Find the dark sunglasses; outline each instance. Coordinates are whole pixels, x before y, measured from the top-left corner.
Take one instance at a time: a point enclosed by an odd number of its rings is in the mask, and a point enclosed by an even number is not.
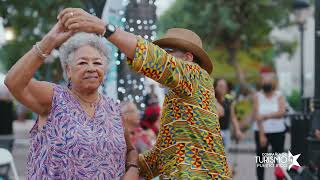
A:
[[[166,48],[162,48],[168,53],[175,53],[173,52],[181,51],[181,50],[176,48],[172,48],[164,47]]]

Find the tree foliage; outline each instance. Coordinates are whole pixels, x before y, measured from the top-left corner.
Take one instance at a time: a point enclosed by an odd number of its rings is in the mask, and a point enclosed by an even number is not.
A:
[[[188,28],[193,30],[200,35],[207,45],[231,44],[236,41],[240,41],[243,47],[268,42],[268,36],[273,27],[279,25],[285,25],[287,22],[288,16],[292,1],[290,0],[283,0],[279,1],[269,0],[213,0],[192,1],[184,0],[176,0],[175,4],[159,19],[159,30],[162,31],[174,26]]]
[[[239,50],[245,50],[250,53],[250,48],[258,46],[270,46],[269,38],[269,34],[274,27],[286,25],[288,21],[288,17],[292,1],[290,0],[283,0],[279,1],[271,0],[206,0],[197,1],[180,0],[176,0],[172,7],[167,10],[160,18],[158,26],[161,35],[167,28],[178,27],[187,28],[196,32],[204,41],[207,48],[211,49],[217,47],[223,47],[227,50],[228,58],[228,63],[234,67],[238,75],[237,76],[240,83],[244,83],[244,78],[243,73],[237,61],[237,54]]]
[[[15,35],[15,39],[7,43],[1,48],[0,53],[1,61],[5,66],[7,68],[11,67],[17,60],[31,48],[33,44],[41,39],[51,28],[57,21],[57,16],[58,12],[67,7],[83,7],[82,3],[76,0],[32,0],[28,1],[12,0],[2,0],[0,3],[0,11],[1,15],[4,19],[4,26],[9,27],[13,29]]]

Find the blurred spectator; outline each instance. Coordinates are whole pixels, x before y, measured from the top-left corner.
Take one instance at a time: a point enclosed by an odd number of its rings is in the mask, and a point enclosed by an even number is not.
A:
[[[243,133],[241,131],[235,112],[234,106],[234,102],[232,97],[229,93],[229,89],[226,80],[222,79],[217,79],[214,84],[215,91],[215,95],[218,102],[222,107],[224,112],[223,115],[219,116],[219,119],[220,125],[223,141],[225,148],[226,151],[228,151],[231,139],[230,130],[230,122],[232,123],[234,130],[235,136],[237,139],[241,139],[243,137]]]
[[[285,130],[286,130],[284,118],[283,117],[285,113],[285,99],[277,90],[275,75],[274,73],[267,73],[262,75],[262,79],[261,84],[262,90],[256,93],[253,100],[253,111],[255,120],[254,125],[255,136],[256,148],[256,152],[257,156],[262,157],[262,154],[268,152],[268,146],[271,145],[273,153],[282,153],[284,150]],[[264,180],[264,168],[258,165],[257,170],[257,174],[258,180]]]
[[[315,138],[318,140],[320,140],[320,129],[316,129],[315,132]]]
[[[139,153],[141,153],[151,148],[153,145],[155,141],[156,137],[152,130],[149,129],[147,130],[142,129],[139,124],[140,120],[139,112],[135,104],[131,102],[123,102],[121,105],[121,110],[125,126],[129,132],[129,134],[131,142],[135,147]]]
[[[17,102],[16,107],[17,121],[22,122],[26,120],[27,116],[27,112],[28,112],[27,108],[23,105],[21,103]]]
[[[4,82],[0,82],[0,112],[1,118],[0,135],[9,135],[13,134],[13,126],[14,114],[13,99],[10,93],[6,87],[3,83]]]
[[[146,96],[145,100],[146,108],[145,108],[143,117],[141,123],[141,125],[143,129],[150,129],[156,134],[158,134],[159,128],[159,120],[161,109],[159,104],[158,97],[155,92],[155,88],[153,84],[150,85],[151,92]]]
[[[227,83],[226,80],[222,79],[217,79],[214,83],[215,94],[218,104],[217,109],[222,108],[222,110],[218,110],[223,113],[219,113],[219,120],[223,142],[225,149],[226,154],[230,169],[234,174],[234,168],[236,167],[231,167],[232,161],[231,156],[230,158],[229,150],[231,142],[231,132],[230,123],[232,123],[234,132],[236,139],[237,140],[242,139],[243,135],[240,128],[235,112],[234,103],[233,99],[229,93],[229,88]]]

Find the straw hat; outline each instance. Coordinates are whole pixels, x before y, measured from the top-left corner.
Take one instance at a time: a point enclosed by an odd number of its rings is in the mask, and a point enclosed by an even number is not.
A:
[[[187,29],[179,28],[171,28],[170,30],[169,28],[163,38],[154,41],[153,43],[161,47],[165,47],[176,48],[187,51],[193,53],[199,61],[199,65],[204,69],[210,74],[212,72],[213,66],[212,62],[210,58],[203,48],[202,46],[202,42],[199,36],[195,33]]]

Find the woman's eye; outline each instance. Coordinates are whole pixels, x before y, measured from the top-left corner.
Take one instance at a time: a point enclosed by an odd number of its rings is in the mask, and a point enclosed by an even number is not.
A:
[[[87,63],[85,62],[80,62],[77,64],[81,65],[85,65]]]
[[[102,65],[102,63],[100,62],[96,62],[93,64],[98,65]]]

